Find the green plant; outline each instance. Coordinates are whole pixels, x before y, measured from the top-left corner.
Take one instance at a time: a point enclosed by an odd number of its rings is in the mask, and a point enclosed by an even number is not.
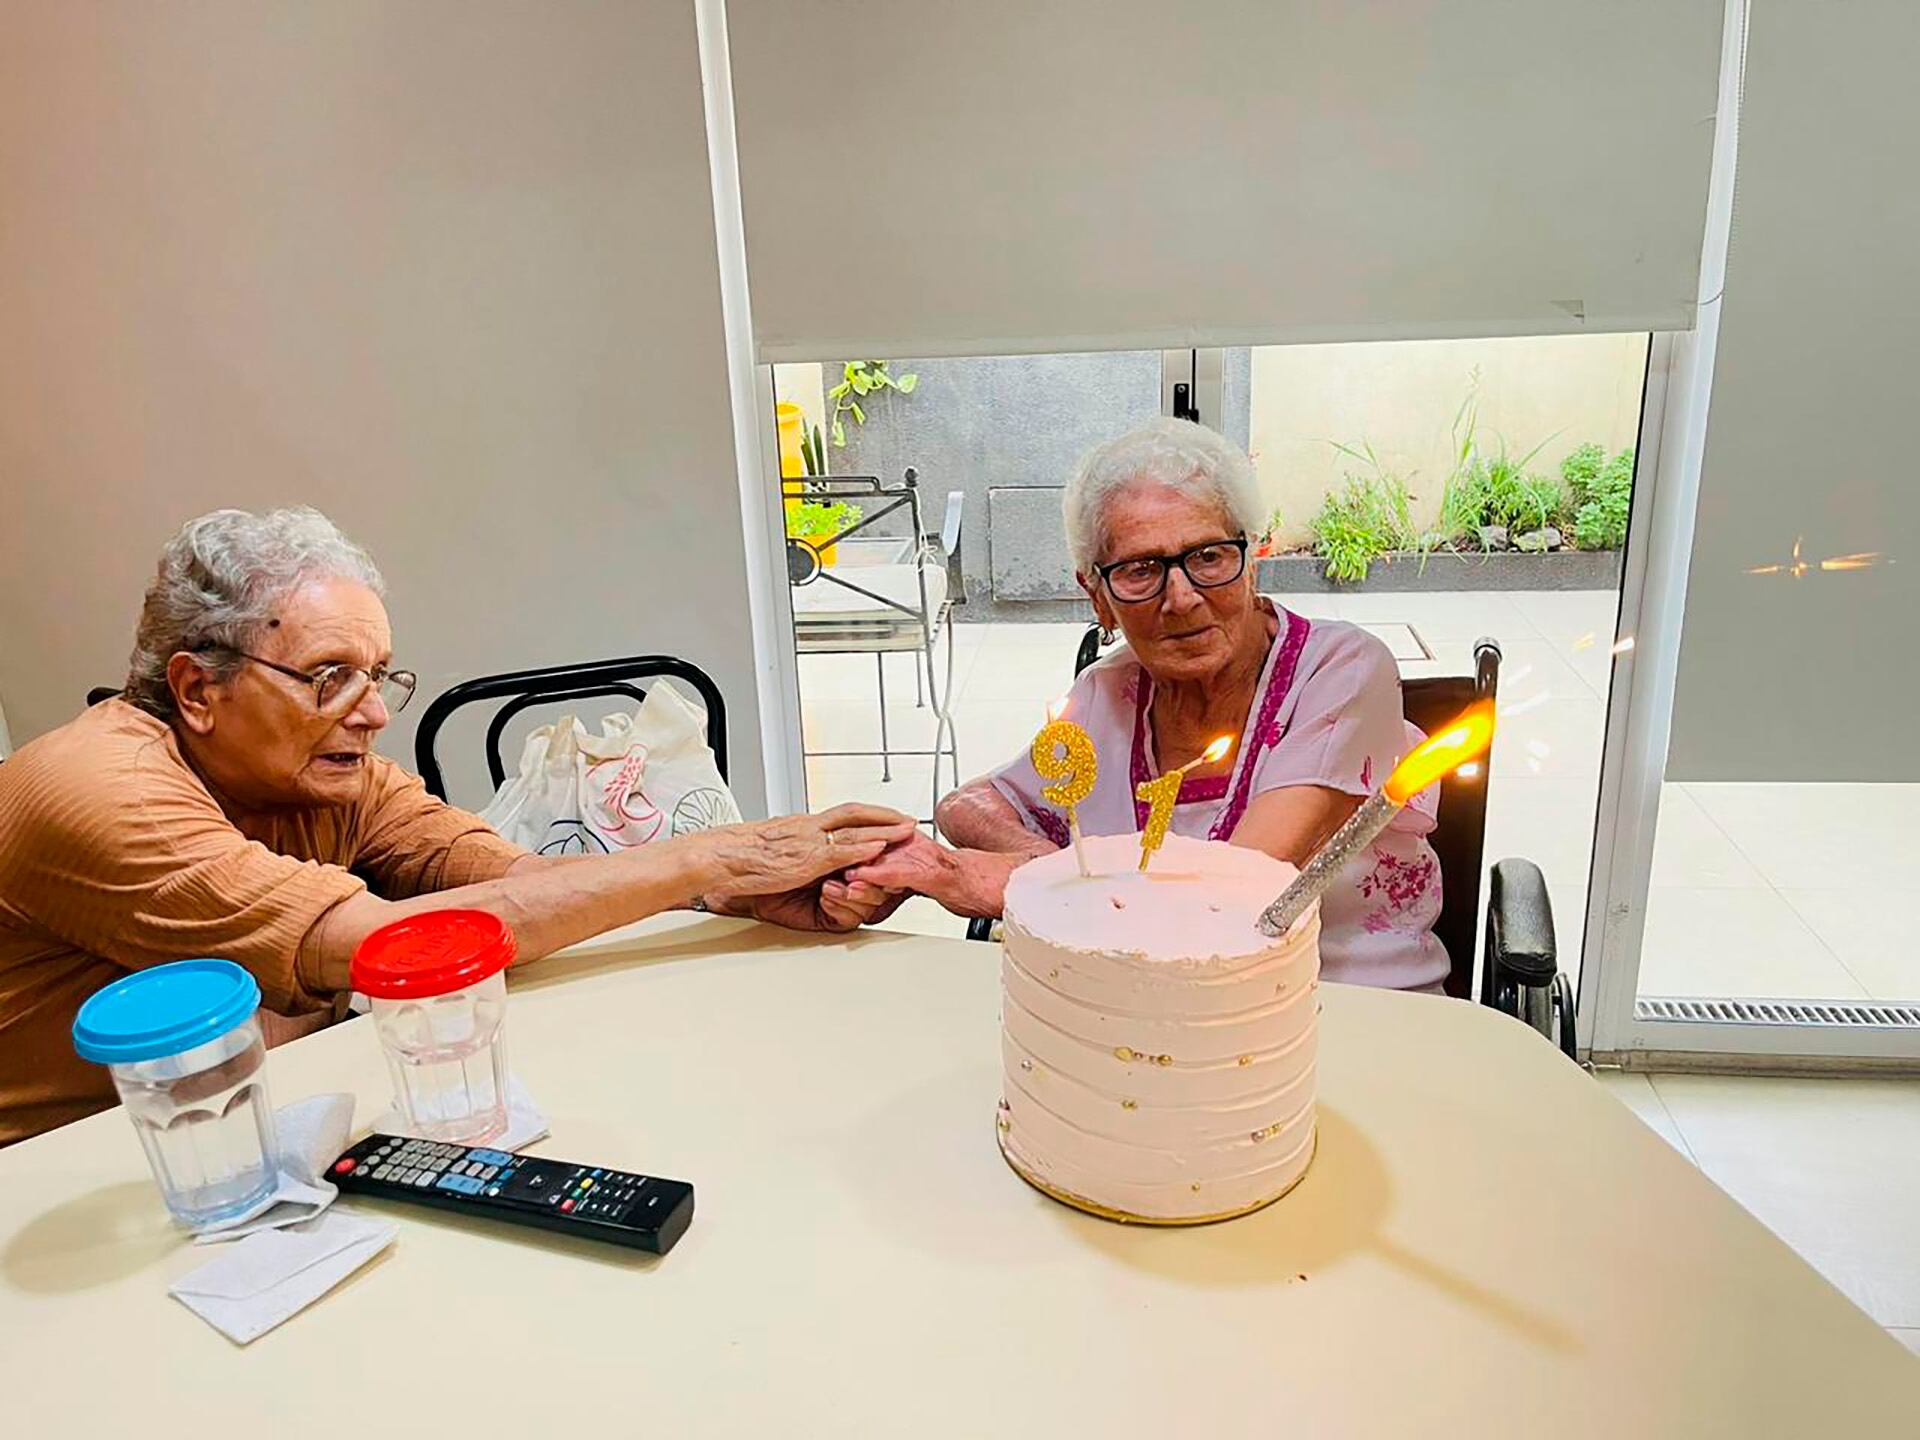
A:
[[[1348,583],[1364,582],[1374,561],[1410,543],[1408,513],[1410,497],[1402,480],[1384,471],[1378,475],[1347,475],[1342,490],[1326,494],[1322,508],[1309,524],[1316,538],[1315,551],[1325,559],[1325,572],[1331,580]]]
[[[1578,447],[1562,460],[1561,474],[1567,488],[1570,503],[1577,508],[1592,498],[1593,487],[1606,463],[1606,451],[1596,443],[1588,442]]]
[[[790,537],[808,540],[821,545],[858,524],[864,518],[864,511],[857,505],[843,501],[790,501],[786,502],[786,530]]]
[[[1630,446],[1603,463],[1591,464],[1594,458],[1603,454],[1599,446],[1588,444],[1575,451],[1562,466],[1576,507],[1572,524],[1574,544],[1584,550],[1616,549],[1624,543],[1630,512],[1635,453]],[[1567,468],[1579,458],[1575,470],[1580,477],[1577,484]]]
[[[811,479],[827,474],[821,429],[817,424],[802,433],[801,452],[805,475]]]
[[[1544,528],[1562,518],[1568,501],[1558,480],[1526,469],[1541,447],[1537,446],[1518,458],[1509,455],[1503,445],[1497,454],[1485,457],[1469,449],[1449,479],[1443,499],[1441,529],[1447,540],[1476,540],[1484,527],[1502,527],[1516,535]]]
[[[918,384],[918,374],[909,372],[896,377],[889,373],[887,360],[853,360],[845,362],[842,380],[827,392],[833,407],[829,418],[832,443],[837,449],[847,444],[843,415],[851,415],[856,423],[864,425],[867,416],[860,400],[877,392],[892,390],[904,395],[912,393]]]

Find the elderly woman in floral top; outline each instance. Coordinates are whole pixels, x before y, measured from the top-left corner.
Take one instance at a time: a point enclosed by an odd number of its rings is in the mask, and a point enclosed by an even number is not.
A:
[[[1078,813],[1087,834],[1127,832],[1145,826],[1136,786],[1195,759],[1219,735],[1240,737],[1226,759],[1188,771],[1173,814],[1172,832],[1257,848],[1298,865],[1333,833],[1422,735],[1404,720],[1398,670],[1383,643],[1349,623],[1310,621],[1255,593],[1245,554],[1262,512],[1249,458],[1209,429],[1162,418],[1095,449],[1082,462],[1065,491],[1065,520],[1078,578],[1106,630],[1124,635],[1126,644],[1080,675],[1065,713],[1089,732],[1101,759],[1097,785]],[[1440,875],[1426,837],[1434,827],[1438,788],[1421,795],[1346,869],[1322,901],[1321,964],[1329,979],[1406,989],[1439,990],[1449,962],[1431,929],[1441,907]],[[1020,863],[1068,843],[1062,815],[1041,797],[1043,782],[1024,753],[944,797],[935,818],[951,848],[919,835],[851,874],[853,879],[929,895],[959,914],[999,915],[1007,878]]]

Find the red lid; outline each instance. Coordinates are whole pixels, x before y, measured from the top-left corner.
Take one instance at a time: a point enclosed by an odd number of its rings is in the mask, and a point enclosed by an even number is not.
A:
[[[513,961],[517,946],[511,929],[499,918],[482,910],[452,909],[430,912],[391,923],[367,936],[355,952],[350,969],[352,988],[371,997],[394,999],[428,998],[457,991],[498,973]]]

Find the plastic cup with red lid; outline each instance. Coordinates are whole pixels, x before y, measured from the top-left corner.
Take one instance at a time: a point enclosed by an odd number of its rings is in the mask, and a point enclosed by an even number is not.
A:
[[[483,911],[451,909],[415,915],[373,931],[358,947],[351,964],[351,985],[370,1000],[372,1018],[393,1079],[396,1103],[409,1132],[428,1139],[473,1145],[499,1137],[508,1126],[507,1063],[504,1027],[505,972],[517,953],[513,933],[503,920]]]

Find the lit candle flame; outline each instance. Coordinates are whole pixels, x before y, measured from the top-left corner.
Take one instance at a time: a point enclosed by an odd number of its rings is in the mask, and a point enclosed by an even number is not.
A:
[[[1232,746],[1234,737],[1230,735],[1222,735],[1208,745],[1200,758],[1203,763],[1214,763],[1224,758]]]
[[[1384,794],[1397,806],[1404,806],[1417,794],[1455,769],[1482,756],[1490,746],[1496,723],[1493,705],[1486,700],[1473,704],[1445,729],[1428,738],[1397,765],[1384,786]]]

